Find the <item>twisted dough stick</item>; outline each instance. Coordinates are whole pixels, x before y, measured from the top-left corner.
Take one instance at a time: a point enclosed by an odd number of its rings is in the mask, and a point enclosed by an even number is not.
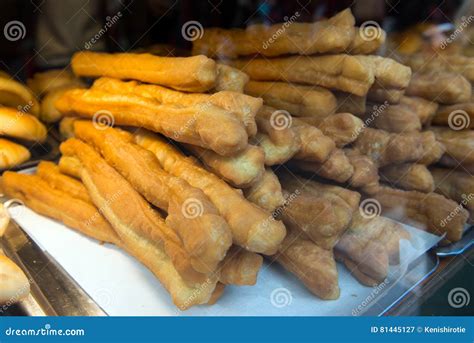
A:
[[[185,157],[172,147],[157,136],[149,132],[140,131],[135,136],[135,142],[154,153],[165,170],[171,174],[184,179],[193,186],[202,190],[211,200],[228,223],[232,231],[234,243],[254,252],[269,254],[275,253],[286,233],[284,225],[280,222],[273,220],[270,214],[264,211],[257,206],[249,202],[239,193],[230,187],[222,180],[213,174],[206,171],[192,160]]]
[[[74,54],[71,61],[72,69],[77,76],[95,77],[104,76],[112,77],[120,79],[133,79],[145,82],[159,84],[176,89],[191,92],[203,92],[209,90],[214,87],[217,75],[217,70],[216,63],[203,55],[183,58],[171,57],[161,57],[148,54],[118,53],[114,54],[100,53],[82,51]]]
[[[254,183],[250,188],[244,189],[244,193],[247,199],[258,205],[262,208],[272,213],[275,209],[284,204],[284,199],[280,183],[277,177],[274,173],[271,168],[266,168],[264,173],[262,177]]]
[[[435,188],[434,180],[430,172],[425,165],[413,163],[407,163],[403,164],[386,166],[380,170],[381,181],[388,183],[400,189],[417,191],[426,193],[433,192]]]
[[[124,249],[151,270],[171,295],[176,306],[184,310],[194,305],[207,303],[211,296],[215,283],[207,282],[191,287],[186,284],[176,270],[170,259],[157,244],[151,240],[144,240],[134,245],[125,244],[117,235],[115,231],[94,206],[51,187],[38,176],[6,172],[2,179],[2,183],[8,196],[22,200],[27,206],[40,214],[56,219],[88,236],[103,242],[110,242]]]
[[[53,188],[44,180],[36,175],[30,175],[11,172],[4,172],[2,179],[2,185],[6,194],[11,198],[15,198],[20,200],[27,206],[38,213],[57,220],[101,242],[106,242],[114,244],[119,244],[120,240],[115,231],[99,212],[95,206],[90,203],[72,196],[58,189]]]
[[[218,73],[216,81],[216,85],[214,89],[215,92],[224,91],[231,91],[241,93],[243,93],[245,85],[248,83],[249,79],[248,75],[235,68],[226,65],[218,63],[217,66]]]
[[[247,148],[236,155],[228,157],[218,155],[212,151],[208,150],[192,145],[186,145],[186,148],[192,152],[197,157],[204,162],[204,163],[209,169],[232,185],[239,188],[245,188],[249,187],[260,179],[264,173],[265,169],[264,163],[265,161],[265,155],[264,150],[260,147],[249,144]]]
[[[163,87],[155,85],[141,84],[135,81],[124,82],[119,80],[104,77],[95,81],[91,88],[117,94],[133,94],[154,99],[160,103],[168,105],[193,106],[202,103],[215,105],[235,114],[242,124],[244,125],[249,136],[254,136],[257,130],[255,119],[257,113],[263,104],[262,99],[239,93],[227,91],[223,91],[212,94],[206,94],[186,93],[173,90]]]
[[[74,138],[73,138],[61,144],[61,152],[66,155],[75,156],[80,160],[82,167],[81,178],[88,191],[93,202],[98,207],[114,228],[125,246],[136,254],[148,252],[142,250],[145,246],[152,245],[163,254],[167,255],[184,281],[191,286],[198,286],[203,283],[213,282],[207,275],[197,272],[192,266],[190,257],[183,248],[181,241],[174,231],[165,225],[164,221],[132,187],[129,183],[99,156],[92,147]]]
[[[159,132],[178,141],[201,146],[225,156],[237,153],[247,147],[247,135],[245,129],[232,113],[210,104],[199,104],[188,107],[179,107],[171,105],[163,105],[153,99],[131,94],[115,94],[96,89],[86,90],[76,89],[65,92],[56,102],[56,106],[61,113],[69,116],[74,115],[99,120],[102,115],[106,120],[117,124],[142,127]]]
[[[59,161],[58,167],[59,167],[60,172],[64,174],[72,177],[77,179],[81,179],[81,171],[82,167],[80,162],[76,157],[70,156],[62,156]]]
[[[316,127],[313,126],[298,118],[292,118],[292,130],[298,135],[301,142],[300,149],[294,156],[295,159],[317,162],[323,162],[328,159],[331,153],[335,148],[335,142],[330,138],[324,135],[322,131]]]
[[[76,198],[92,204],[92,202],[87,192],[87,190],[81,182],[75,179],[61,173],[58,166],[51,162],[45,161],[41,161],[37,168],[37,175],[48,183],[52,187],[56,189],[60,190]]]
[[[108,127],[97,130],[91,122],[78,121],[74,124],[76,137],[90,144],[98,150],[106,161],[113,167],[141,194],[151,203],[167,212],[166,222],[181,238],[184,247],[190,257],[193,268],[199,272],[206,273],[214,271],[219,263],[224,257],[232,242],[231,232],[225,220],[218,214],[217,210],[201,190],[192,187],[185,181],[169,174],[163,170],[154,154],[133,143],[133,136],[127,132]]]
[[[265,165],[270,166],[284,163],[293,157],[301,148],[301,141],[297,132],[291,128],[292,124],[292,117],[288,112],[280,111],[268,106],[263,106],[261,110],[257,113],[256,119],[259,132],[253,140],[253,142],[259,145],[265,152]]]

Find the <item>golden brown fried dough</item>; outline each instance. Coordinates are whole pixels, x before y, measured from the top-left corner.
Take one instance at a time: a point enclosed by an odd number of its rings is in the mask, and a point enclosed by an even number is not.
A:
[[[93,77],[106,76],[121,79],[133,79],[145,82],[163,85],[174,89],[192,92],[203,92],[209,90],[215,86],[217,75],[217,69],[216,64],[213,60],[201,55],[190,57],[161,57],[148,54],[118,53],[113,54],[82,51],[74,54],[71,61],[72,68],[76,76]]]
[[[439,71],[431,71],[433,72],[419,73],[414,73],[414,74],[406,91],[406,95],[417,96],[436,102],[443,104],[454,104],[469,101],[471,96],[471,84],[461,75],[456,73]]]
[[[431,130],[436,134],[436,139],[444,145],[446,149],[446,154],[460,163],[468,165],[474,164],[474,131],[470,130],[456,131],[449,128],[443,127],[431,127]]]
[[[390,165],[380,169],[381,181],[389,184],[393,187],[396,187],[401,189],[417,191],[426,193],[433,192],[435,187],[433,178],[430,172],[425,165],[413,163],[407,163],[403,164]]]
[[[45,126],[34,116],[13,108],[5,107],[0,107],[0,136],[7,136],[30,141],[37,141],[42,142],[46,140],[47,130]]]
[[[259,132],[252,141],[263,149],[265,154],[265,165],[270,166],[284,163],[293,157],[301,149],[301,141],[299,135],[292,128],[292,117],[288,112],[275,109],[264,105],[257,115],[256,120]]]
[[[415,113],[413,109],[403,104],[392,105],[385,103],[386,104],[368,106],[369,111],[365,115],[365,123],[373,123],[373,127],[389,132],[400,133],[416,132],[421,130],[422,126],[419,116]]]
[[[46,96],[49,92],[65,87],[74,86],[79,88],[83,86],[83,84],[80,79],[76,78],[70,70],[66,69],[54,69],[46,71],[35,73],[32,78],[27,79],[27,85],[35,94],[39,98]]]
[[[344,152],[353,168],[354,171],[351,177],[348,181],[351,187],[360,188],[365,192],[370,192],[371,188],[378,187],[379,183],[378,167],[374,161],[367,156],[362,154],[358,151],[354,149],[344,149]]]
[[[28,149],[20,145],[5,139],[0,138],[0,169],[7,169],[18,165],[28,160],[32,156]]]
[[[467,103],[462,103],[454,105],[446,106],[441,106],[433,117],[432,124],[437,125],[449,126],[454,129],[474,129],[474,102]]]
[[[337,106],[336,98],[329,90],[315,86],[307,86],[291,84],[284,82],[269,82],[249,81],[245,87],[245,93],[257,97],[263,98],[265,104],[275,108],[285,110],[298,117],[311,117],[324,118],[329,115],[334,113]]]
[[[161,217],[121,175],[105,162],[93,148],[77,139],[73,138],[61,144],[60,149],[63,154],[77,157],[80,161],[82,166],[81,173],[81,178],[94,204],[98,207],[117,233],[127,250],[133,251],[135,256],[142,256],[142,258],[148,258],[149,251],[142,248],[152,246],[162,254],[161,263],[165,264],[165,258],[175,267],[175,271],[179,274],[181,281],[192,287],[198,287],[204,283],[210,282],[216,284],[205,274],[199,273],[193,268],[189,254],[183,249],[183,244],[178,236],[173,230],[166,226],[165,222]],[[209,292],[211,294],[214,287],[210,287]]]
[[[256,285],[258,273],[263,263],[262,256],[244,249],[237,246],[232,246],[227,253],[226,257],[223,261],[220,271],[220,282],[227,285]]]
[[[336,112],[341,113],[350,113],[359,116],[365,114],[366,110],[366,105],[367,99],[366,95],[360,96],[348,93],[342,92],[334,92],[337,100],[337,107]]]
[[[425,125],[429,123],[437,111],[438,109],[438,104],[434,102],[424,99],[420,97],[408,96],[403,96],[400,100],[401,104],[406,106],[412,110],[418,117],[422,125]]]
[[[340,148],[355,141],[360,133],[364,129],[365,125],[364,122],[360,119],[349,113],[339,113],[327,117],[317,126],[325,135],[333,140],[338,148]]]
[[[323,132],[318,128],[308,124],[304,121],[297,118],[292,118],[292,126],[293,130],[298,136],[301,143],[299,150],[294,156],[295,159],[309,161],[319,162],[321,163],[327,160],[333,150],[335,149],[336,145],[332,139],[323,134]]]
[[[222,108],[234,114],[244,126],[249,136],[254,136],[257,130],[255,122],[255,116],[260,109],[263,103],[262,99],[256,98],[236,92],[227,91],[223,91],[212,94],[188,93],[173,90],[163,87],[155,85],[144,84],[134,81],[125,82],[115,79],[103,77],[95,81],[92,88],[116,94],[128,94],[130,93],[157,100],[160,104],[182,106],[186,107],[202,104],[209,106],[214,105]]]
[[[27,206],[39,214],[55,219],[80,232],[99,241],[115,244],[119,244],[120,240],[114,230],[94,205],[86,201],[76,198],[71,195],[49,185],[46,181],[35,175],[22,174],[11,172],[5,172],[2,178],[2,185],[6,194],[11,198],[19,199]]]
[[[416,161],[422,157],[424,152],[422,142],[422,137],[420,133],[400,134],[389,133],[385,131],[376,129],[366,128],[361,133],[353,146],[362,153],[368,156],[381,167],[389,164]]]
[[[372,55],[367,56],[359,55],[355,57],[369,68],[371,68],[375,78],[375,82],[374,84],[376,88],[390,89],[397,89],[402,90],[409,86],[412,73],[410,68],[403,65],[390,58]]]
[[[192,187],[185,181],[168,174],[161,167],[154,154],[133,143],[133,136],[127,132],[109,127],[100,129],[96,129],[91,122],[79,121],[74,124],[76,137],[90,144],[98,150],[107,162],[113,167],[146,199],[155,206],[167,212],[166,224],[175,231],[180,238],[195,270],[204,273],[213,272],[224,257],[232,242],[231,232],[225,220],[218,214],[217,210],[201,190]]]
[[[74,178],[79,179],[81,178],[81,171],[82,167],[79,160],[75,157],[69,156],[62,156],[59,161],[58,165],[60,172],[66,175],[70,176]]]
[[[267,211],[272,212],[278,207],[284,204],[284,199],[280,183],[277,177],[274,173],[270,168],[266,168],[261,178],[256,181],[248,188],[244,190],[245,197],[250,201],[256,204]]]
[[[298,56],[270,59],[257,58],[249,60],[237,60],[231,61],[232,65],[240,69],[248,74],[252,80],[261,81],[280,81],[300,83],[320,86],[338,90],[361,96],[365,95],[375,80],[374,72],[374,68],[363,62],[359,57],[340,54],[338,55],[333,55],[302,58]]]
[[[268,56],[274,56],[290,54],[310,55],[318,53],[341,52],[348,48],[352,42],[355,34],[353,27],[355,21],[350,10],[347,9],[328,19],[312,23],[299,23],[293,22],[301,15],[297,11],[290,22],[277,24],[270,26],[259,24],[249,26],[245,29],[233,29],[207,28],[203,31],[203,35],[193,42],[193,54],[203,54],[211,57],[228,58],[257,54]]]
[[[290,232],[285,239],[279,250],[278,254],[274,256],[275,260],[287,270],[293,274],[314,294],[322,299],[331,300],[339,298],[340,292],[338,281],[338,274],[334,257],[332,250],[326,250],[321,248],[316,244],[302,237],[297,233]]]
[[[355,27],[355,32],[353,40],[347,50],[352,54],[361,54],[365,55],[374,54],[384,43],[386,39],[386,32],[379,27],[373,27],[368,26],[364,27]]]
[[[157,157],[163,169],[172,174],[185,180],[194,187],[201,189],[211,200],[228,223],[232,231],[234,243],[250,251],[273,255],[286,234],[285,225],[272,219],[270,214],[249,202],[239,193],[234,189],[230,187],[222,180],[213,174],[206,171],[194,161],[185,157],[172,147],[157,136],[149,132],[140,132],[135,135],[135,140],[138,144],[154,153]]]
[[[9,75],[4,72],[0,74],[0,104],[7,107],[15,108],[24,113],[30,113],[35,116],[38,117],[40,109],[40,106],[35,96],[31,90],[27,87],[21,83],[15,80]]]
[[[319,176],[342,183],[348,181],[352,176],[354,172],[354,168],[345,154],[342,149],[334,149],[326,160],[321,163],[309,161],[297,160],[290,161],[290,165],[299,169],[300,170],[314,173]]]
[[[468,217],[468,212],[462,208],[455,202],[435,193],[423,193],[415,191],[407,191],[399,190],[388,187],[380,187],[377,192],[371,196],[380,203],[384,216],[409,224],[438,235],[446,234],[446,239],[452,243],[461,239],[464,226]]]
[[[423,149],[423,153],[421,158],[417,162],[425,165],[429,165],[435,163],[441,159],[446,150],[444,145],[439,141],[437,139],[433,131],[422,131],[421,134],[422,143]]]
[[[245,85],[248,83],[249,79],[248,75],[233,67],[218,63],[217,66],[217,73],[216,84],[214,90],[215,92],[224,91],[231,91],[241,93],[243,93]]]
[[[29,280],[24,273],[16,264],[3,254],[0,249],[0,272],[1,278],[0,285],[1,283],[0,294],[0,305],[7,305],[3,309],[7,308],[12,305],[22,300],[27,297],[30,291],[30,285]]]
[[[293,175],[287,172],[280,172],[278,175],[285,193],[286,200],[282,208],[276,210],[275,214],[281,216],[288,228],[303,233],[310,239],[322,248],[328,249],[332,249],[341,235],[351,222],[352,214],[359,204],[360,194],[337,186],[324,185],[318,182],[308,180],[298,176]]]
[[[239,188],[246,188],[261,178],[265,169],[265,154],[263,149],[258,146],[250,145],[241,152],[233,156],[227,157],[218,155],[215,152],[191,145],[186,145],[186,148],[192,152],[214,173],[222,178],[232,185]]]
[[[45,161],[41,161],[37,168],[37,175],[48,183],[48,185],[65,193],[73,197],[84,201],[92,204],[92,202],[87,191],[87,190],[81,182],[69,176],[62,174],[58,166],[51,162]]]
[[[435,192],[441,194],[450,199],[462,204],[470,212],[471,220],[474,216],[474,176],[465,172],[440,168],[432,168],[430,170],[434,179],[435,185],[436,187]]]
[[[199,104],[188,107],[179,107],[171,105],[163,105],[153,99],[131,94],[114,94],[99,90],[83,90],[78,89],[68,91],[57,100],[56,106],[61,113],[70,116],[77,116],[94,119],[97,124],[103,120],[108,124],[116,124],[143,127],[159,132],[178,141],[201,146],[213,150],[222,155],[232,155],[247,147],[247,135],[243,126],[234,115],[227,111],[210,104]]]

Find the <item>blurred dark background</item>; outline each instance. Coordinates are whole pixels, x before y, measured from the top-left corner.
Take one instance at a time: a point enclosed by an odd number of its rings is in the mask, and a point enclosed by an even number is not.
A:
[[[464,0],[414,0],[410,1],[390,0],[329,0],[325,1],[311,0],[282,1],[276,0],[87,0],[1,0],[0,5],[0,28],[3,28],[3,34],[0,38],[0,68],[22,80],[36,71],[67,66],[71,53],[85,48],[100,51],[129,51],[159,43],[173,46],[161,54],[177,55],[176,49],[189,49],[192,43],[182,38],[181,29],[188,21],[198,21],[204,28],[214,26],[227,28],[234,27],[244,27],[254,23],[264,23],[271,24],[283,21],[298,11],[297,21],[307,22],[330,16],[347,7],[351,7],[359,23],[368,20],[376,20],[388,31],[402,31],[418,23],[439,23],[452,21]],[[7,36],[9,30],[17,36]]]

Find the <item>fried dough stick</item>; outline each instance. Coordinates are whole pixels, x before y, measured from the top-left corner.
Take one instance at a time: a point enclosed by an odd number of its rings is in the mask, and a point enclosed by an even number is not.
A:
[[[213,94],[187,93],[173,90],[157,85],[141,84],[135,81],[130,81],[126,82],[111,78],[102,77],[94,82],[92,89],[100,90],[116,94],[133,94],[157,100],[160,104],[183,106],[192,106],[202,104],[215,105],[235,114],[239,121],[244,125],[249,136],[254,136],[257,130],[255,120],[255,116],[263,104],[262,99],[239,93],[227,91],[221,91]]]
[[[272,213],[277,207],[282,206],[285,200],[284,199],[280,183],[277,177],[274,173],[271,168],[266,168],[262,177],[253,184],[248,189],[244,189],[244,193],[247,199],[258,205],[262,208]]]
[[[406,164],[390,165],[380,169],[381,181],[385,182],[400,189],[417,191],[426,193],[433,192],[435,188],[434,180],[430,172],[425,165],[413,163],[404,163]]]
[[[399,243],[400,239],[409,239],[409,233],[398,223],[381,216],[377,216],[373,218],[365,218],[359,211],[355,211],[350,227],[341,238],[335,248],[336,259],[342,261],[354,276],[363,284],[369,286],[375,286],[384,281],[388,274],[389,265],[399,263]]]
[[[238,154],[229,157],[221,156],[210,150],[208,150],[192,145],[185,145],[187,150],[189,150],[205,164],[209,169],[232,185],[239,188],[245,188],[249,187],[260,179],[264,173],[265,167],[265,152],[261,147],[249,144],[248,147]]]
[[[263,98],[265,104],[275,108],[285,110],[298,117],[314,117],[322,119],[335,112],[337,105],[335,96],[328,90],[320,87],[291,84],[284,82],[269,82],[249,81],[245,87],[245,93],[257,97]]]
[[[151,208],[147,202],[132,187],[122,176],[103,160],[93,148],[77,139],[73,138],[61,144],[61,152],[66,155],[78,157],[82,165],[81,178],[94,204],[101,209],[103,214],[111,224],[119,236],[125,246],[139,256],[143,254],[147,254],[150,247],[164,255],[172,262],[183,281],[190,286],[198,286],[204,282],[213,282],[208,275],[197,272],[192,265],[190,256],[185,250],[180,239],[174,231],[167,226],[159,214]],[[209,289],[211,293],[215,285],[215,281],[214,286]],[[144,246],[148,249],[143,250]]]
[[[249,202],[239,193],[230,187],[222,180],[213,174],[208,172],[191,159],[187,158],[157,136],[149,132],[142,131],[134,135],[136,143],[153,152],[157,157],[164,170],[175,176],[182,178],[194,187],[201,189],[210,199],[228,223],[233,234],[234,243],[250,251],[273,255],[286,234],[285,225],[272,219],[270,214]]]
[[[6,195],[12,198],[18,199],[34,211],[42,215],[55,219],[80,232],[101,242],[105,242],[120,245],[120,239],[114,230],[94,205],[87,201],[74,197],[63,191],[52,187],[43,179],[36,175],[30,175],[11,172],[4,172],[2,179],[2,185]]]
[[[224,91],[231,91],[240,93],[244,93],[244,86],[248,83],[249,79],[248,75],[235,68],[223,64],[217,63],[217,69],[218,73],[214,90],[215,92]]]
[[[83,184],[79,181],[66,175],[62,174],[58,166],[51,162],[45,161],[41,161],[37,168],[37,175],[48,183],[52,187],[56,189],[60,190],[76,198],[92,204],[92,202],[86,189]]]
[[[258,24],[249,26],[245,30],[239,29],[232,29],[226,30],[218,28],[206,28],[201,37],[193,42],[193,54],[203,54],[211,57],[228,58],[235,58],[239,56],[258,54],[266,56],[275,56],[289,54],[311,55],[319,53],[342,52],[351,45],[355,33],[353,28],[355,20],[350,10],[346,9],[331,18],[313,23],[299,23],[293,22],[282,30],[282,24],[277,24],[270,26]],[[271,38],[278,34],[278,39]]]
[[[301,177],[293,175],[287,172],[281,172],[278,175],[284,191],[286,200],[282,208],[275,211],[275,213],[281,216],[288,228],[302,233],[319,246],[325,249],[332,249],[342,234],[347,228],[351,221],[353,211],[357,208],[361,194],[336,186],[328,186],[314,181],[310,181]]]
[[[280,81],[300,83],[325,87],[342,91],[361,96],[366,95],[369,89],[373,84],[375,79],[373,67],[365,63],[357,57],[343,54],[333,55],[300,58],[299,56],[285,57],[272,59],[256,58],[248,60],[244,59],[236,60],[228,63],[248,74],[252,80],[259,81]]]
[[[435,192],[441,194],[450,199],[462,204],[470,212],[471,222],[474,217],[474,178],[472,175],[459,171],[440,168],[432,168],[431,171],[434,181],[436,187]]]
[[[363,154],[367,155],[381,167],[393,163],[401,163],[415,161],[419,160],[424,154],[422,137],[419,133],[401,134],[397,134],[389,133],[385,131],[376,129],[366,128],[360,134],[354,145],[355,149],[359,150]]]
[[[263,149],[265,154],[265,165],[270,166],[278,164],[282,164],[291,159],[301,148],[301,139],[292,127],[292,117],[288,112],[280,111],[268,106],[263,106],[257,115],[256,120],[259,131],[253,141]]]
[[[170,259],[158,245],[158,241],[144,240],[139,244],[131,246],[123,242],[114,229],[101,214],[107,212],[102,206],[100,212],[92,205],[53,188],[37,176],[6,172],[2,179],[2,183],[8,195],[21,200],[29,207],[40,214],[56,219],[88,236],[103,242],[110,242],[122,248],[137,259],[152,271],[171,295],[176,306],[183,310],[195,305],[208,303],[216,283],[211,281],[199,284],[194,287],[188,286],[177,272]]]
[[[435,193],[423,193],[415,191],[405,191],[381,186],[376,193],[370,196],[375,199],[380,203],[384,216],[412,225],[438,235],[442,235],[446,233],[446,239],[450,242],[455,242],[461,239],[464,226],[468,217],[468,212],[462,208],[455,202]]]
[[[459,163],[469,165],[474,164],[474,131],[470,130],[456,131],[446,127],[431,127],[431,130],[435,133],[436,139],[444,145],[446,149],[446,155],[447,155],[455,160]]]
[[[299,151],[294,155],[294,159],[301,160],[319,162],[323,162],[327,160],[330,155],[334,150],[336,146],[335,142],[331,138],[327,136],[318,128],[313,126],[298,118],[292,118],[292,126],[293,130],[299,137],[301,144]]]
[[[217,69],[215,61],[205,56],[182,57],[162,57],[149,54],[120,53],[110,54],[85,51],[81,51],[74,54],[71,61],[73,71],[77,76],[90,77],[97,77],[104,76],[122,79],[133,79],[145,82],[163,85],[174,89],[191,92],[203,92],[209,90],[215,86],[217,75]]]
[[[247,147],[247,135],[243,126],[232,113],[210,104],[201,104],[185,107],[179,107],[171,105],[163,105],[153,99],[131,94],[115,94],[95,89],[86,90],[76,89],[65,92],[56,102],[56,106],[61,113],[70,116],[78,116],[92,119],[100,125],[100,120],[116,124],[143,127],[159,132],[178,141],[201,146],[213,150],[222,155],[232,155]]]
[[[406,95],[417,96],[442,104],[455,104],[469,101],[471,96],[471,83],[461,75],[456,73],[439,71],[431,71],[433,72],[419,73],[415,73],[412,78],[410,84],[406,90]]]
[[[101,129],[96,129],[92,123],[83,121],[78,121],[74,124],[76,137],[88,143],[97,149],[106,161],[120,173],[144,198],[157,207],[167,212],[166,222],[178,235],[182,240],[184,248],[189,255],[194,269],[203,273],[213,272],[224,257],[232,242],[231,232],[225,220],[219,215],[217,210],[202,191],[191,186],[185,181],[169,174],[163,170],[153,153],[133,143],[133,136],[127,132],[109,127]]]
[[[315,295],[324,300],[333,300],[339,298],[340,293],[337,268],[332,250],[322,249],[316,244],[300,235],[300,234],[289,229],[289,233],[283,242],[278,252],[273,258],[287,270],[294,275]]]

